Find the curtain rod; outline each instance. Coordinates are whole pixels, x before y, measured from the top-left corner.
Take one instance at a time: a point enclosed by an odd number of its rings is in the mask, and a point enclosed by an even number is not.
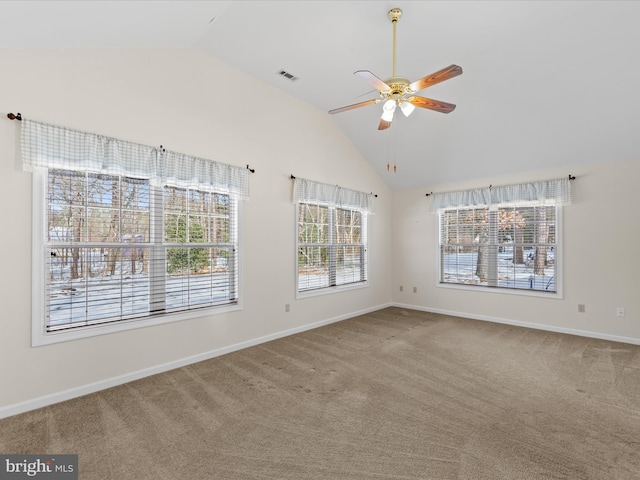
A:
[[[290,179],[295,180],[296,178],[292,173],[290,176]],[[374,193],[370,192],[370,195],[372,195],[376,198],[379,196],[376,194],[372,194]]]
[[[8,113],[7,116],[10,120],[15,120],[22,121],[22,118],[21,113],[18,112],[18,113],[14,115],[13,113]],[[251,173],[255,173],[255,169],[250,168],[249,164],[247,164],[245,168],[251,172]],[[160,149],[162,152],[166,152],[166,149],[162,146],[164,145],[160,145]]]
[[[571,181],[576,179],[576,177],[570,174],[569,173],[568,178]],[[431,193],[426,193],[426,195],[427,197],[433,195],[433,192],[429,192]],[[488,188],[492,188],[492,184],[491,186],[490,184]]]

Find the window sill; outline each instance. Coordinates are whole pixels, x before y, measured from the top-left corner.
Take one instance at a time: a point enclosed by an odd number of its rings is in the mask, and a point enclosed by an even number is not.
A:
[[[561,291],[553,292],[547,292],[539,290],[532,290],[498,287],[480,286],[437,282],[435,287],[457,290],[472,291],[485,293],[502,294],[535,297],[561,300],[563,297]]]
[[[296,292],[296,299],[300,299],[318,296],[327,295],[365,288],[369,288],[369,282],[365,281],[354,284],[343,285],[339,286],[327,287],[306,291],[300,292]]]
[[[228,305],[198,309],[188,311],[164,314],[140,319],[124,320],[108,324],[103,324],[91,326],[84,326],[74,330],[68,330],[49,332],[45,332],[34,328],[32,335],[32,347],[36,347],[102,335],[126,331],[134,329],[160,325],[173,322],[238,311],[242,309],[241,304],[237,303]],[[39,319],[37,323],[42,323]]]

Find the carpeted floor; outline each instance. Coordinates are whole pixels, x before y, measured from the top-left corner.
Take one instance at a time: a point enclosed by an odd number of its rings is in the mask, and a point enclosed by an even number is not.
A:
[[[278,479],[510,479],[596,479],[609,480],[640,479],[640,347],[629,345],[402,309],[390,308],[355,318],[0,421],[0,453],[79,453],[80,480]]]

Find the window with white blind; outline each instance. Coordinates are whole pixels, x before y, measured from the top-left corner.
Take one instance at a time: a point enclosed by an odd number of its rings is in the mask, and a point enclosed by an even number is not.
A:
[[[488,287],[534,293],[558,295],[561,290],[561,221],[562,205],[569,203],[571,198],[569,179],[479,190],[441,194],[432,200],[439,212],[439,285],[460,285],[478,287]]]
[[[34,345],[49,343],[197,316],[206,308],[238,308],[239,263],[238,206],[242,191],[248,192],[248,180],[241,171],[224,176],[226,166],[217,163],[204,174],[193,166],[215,163],[143,146],[133,146],[121,141],[32,122],[23,125],[23,154],[26,166],[34,172]],[[96,151],[100,157],[101,169],[88,168]],[[243,186],[232,179],[235,175],[247,183]],[[128,167],[128,162],[136,163],[136,168]],[[89,159],[82,161],[83,151]],[[137,150],[144,152],[135,159]]]
[[[367,266],[367,214],[372,212],[372,195],[348,190],[333,186],[296,178],[294,186],[294,197],[297,207],[297,271],[297,293],[318,293],[327,292],[342,287],[365,285],[368,279]]]

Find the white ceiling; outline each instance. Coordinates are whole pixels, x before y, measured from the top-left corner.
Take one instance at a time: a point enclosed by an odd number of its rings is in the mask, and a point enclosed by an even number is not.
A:
[[[370,86],[352,74],[363,68],[384,79],[392,75],[392,26],[386,14],[391,8],[400,7],[404,13],[397,26],[397,74],[415,80],[451,64],[461,65],[465,73],[421,92],[425,96],[456,104],[456,110],[448,115],[418,108],[408,119],[398,114],[390,130],[377,131],[382,105],[372,105],[330,116],[393,190],[582,163],[639,158],[638,113],[640,105],[640,28],[636,26],[640,13],[639,1],[327,1],[183,1],[0,1],[0,48],[195,47],[324,111],[376,97]],[[277,74],[283,69],[299,77],[294,83]],[[386,163],[397,164],[397,173],[387,172]]]

